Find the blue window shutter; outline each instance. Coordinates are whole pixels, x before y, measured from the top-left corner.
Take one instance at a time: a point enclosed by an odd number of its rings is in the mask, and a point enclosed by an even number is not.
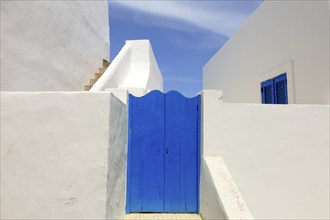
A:
[[[273,104],[275,103],[273,83],[273,79],[271,79],[266,81],[265,81],[261,83],[262,102],[264,104]]]
[[[274,78],[274,87],[275,103],[278,104],[288,104],[287,86],[287,78],[286,73],[284,73]]]

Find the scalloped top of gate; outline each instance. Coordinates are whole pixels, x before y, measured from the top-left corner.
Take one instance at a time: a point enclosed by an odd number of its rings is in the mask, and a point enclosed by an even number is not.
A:
[[[165,93],[162,92],[158,90],[153,90],[151,91],[145,95],[143,96],[136,96],[132,94],[129,94],[130,97],[138,98],[142,98],[156,96],[176,96],[181,97],[187,99],[193,99],[201,95],[197,95],[193,97],[187,97],[182,94],[179,92],[175,90],[171,90]]]

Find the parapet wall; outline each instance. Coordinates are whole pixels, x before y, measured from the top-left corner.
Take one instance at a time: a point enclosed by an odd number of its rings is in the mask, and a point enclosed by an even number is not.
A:
[[[203,116],[203,125],[203,157],[221,157],[228,169],[254,218],[259,219],[329,219],[329,105],[272,105],[250,104],[235,104],[223,103],[221,91],[204,90],[202,94]]]
[[[121,218],[124,214],[126,171],[127,137],[127,107],[109,92],[46,92],[42,93],[36,92],[23,93],[1,92],[1,219],[90,219]]]

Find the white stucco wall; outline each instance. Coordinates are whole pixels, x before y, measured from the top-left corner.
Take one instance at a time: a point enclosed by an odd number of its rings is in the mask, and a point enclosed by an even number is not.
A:
[[[2,92],[1,97],[1,219],[98,219],[121,217],[124,213],[125,175],[127,144],[127,111],[126,106],[108,92],[91,93],[87,92],[22,92],[14,93]]]
[[[200,213],[203,219],[254,219],[243,199],[239,191],[226,166],[223,161],[221,157],[202,157],[201,170],[200,205]]]
[[[227,43],[221,48],[203,68],[203,89],[219,89],[223,91],[225,102],[252,103],[261,103],[260,83],[265,80],[286,72],[288,76],[288,87],[289,103],[306,104],[329,104],[329,5],[328,1],[265,1],[260,6],[235,35],[229,39]]]
[[[154,90],[158,90],[163,91],[163,79],[162,75],[160,71],[149,40],[129,40],[131,41],[126,41],[126,43],[119,53],[114,59],[112,63],[102,76],[94,85],[90,91],[103,91],[107,89],[116,88],[123,88],[142,89],[147,91]]]
[[[227,219],[226,213],[222,204],[220,196],[217,191],[216,188],[217,185],[222,185],[215,182],[214,182],[208,166],[205,161],[202,157],[201,163],[200,184],[200,215],[201,215],[203,219]]]
[[[108,219],[123,219],[125,215],[126,197],[126,181],[127,159],[127,151],[128,129],[128,114],[127,105],[126,105],[113,95],[111,94],[110,112],[109,141],[108,168],[109,170],[107,180],[107,194],[106,217]]]
[[[129,94],[131,94],[137,97],[140,97],[145,95],[150,91],[145,90],[141,88],[113,88],[111,89],[106,89],[106,91],[110,92],[116,96],[119,100],[125,104],[127,104],[129,101]]]
[[[151,45],[150,43],[148,51],[149,61],[149,68],[150,74],[147,83],[146,87],[144,89],[151,91],[154,90],[158,90],[163,91],[163,86],[164,88],[163,82],[163,78],[157,63],[157,61],[152,49]]]
[[[59,91],[84,90],[84,85],[88,83],[92,74],[102,67],[102,59],[109,60],[110,48],[109,38],[108,3],[105,1],[1,1],[1,91]]]
[[[250,104],[230,104],[221,102],[221,94],[213,91],[203,91],[202,101],[203,105],[203,137],[203,157],[221,157],[228,169],[254,218],[259,219],[329,219],[329,105],[272,105]]]
[[[163,91],[163,80],[162,75],[159,69],[149,40],[131,40],[125,42],[132,47],[132,53],[130,71],[126,79],[120,87],[133,88],[142,88],[152,90],[158,90]]]

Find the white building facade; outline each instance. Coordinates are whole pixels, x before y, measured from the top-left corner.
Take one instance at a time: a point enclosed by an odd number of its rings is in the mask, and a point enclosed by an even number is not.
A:
[[[203,68],[203,138],[203,159],[210,164],[213,159],[223,160],[234,180],[247,206],[255,219],[329,219],[329,5],[328,1],[264,1],[242,27],[210,60]],[[283,104],[297,104],[295,105],[263,105],[260,103]],[[227,196],[220,196],[220,200],[225,204]],[[208,166],[211,173],[214,166]],[[206,215],[212,217],[213,211]],[[205,204],[202,198],[201,205]]]
[[[262,83],[268,80],[276,80],[282,73],[285,77],[286,85],[287,104],[329,104],[329,6],[327,1],[265,1],[260,6],[237,33],[219,50],[203,68],[203,89],[218,89],[223,91],[223,98],[224,102],[247,103],[262,103]],[[274,95],[278,92],[274,90]]]
[[[110,48],[109,36],[108,3],[105,1],[1,1],[1,91],[75,91],[84,90],[84,85],[89,81],[90,75],[98,70],[102,65],[102,59],[109,60]]]

